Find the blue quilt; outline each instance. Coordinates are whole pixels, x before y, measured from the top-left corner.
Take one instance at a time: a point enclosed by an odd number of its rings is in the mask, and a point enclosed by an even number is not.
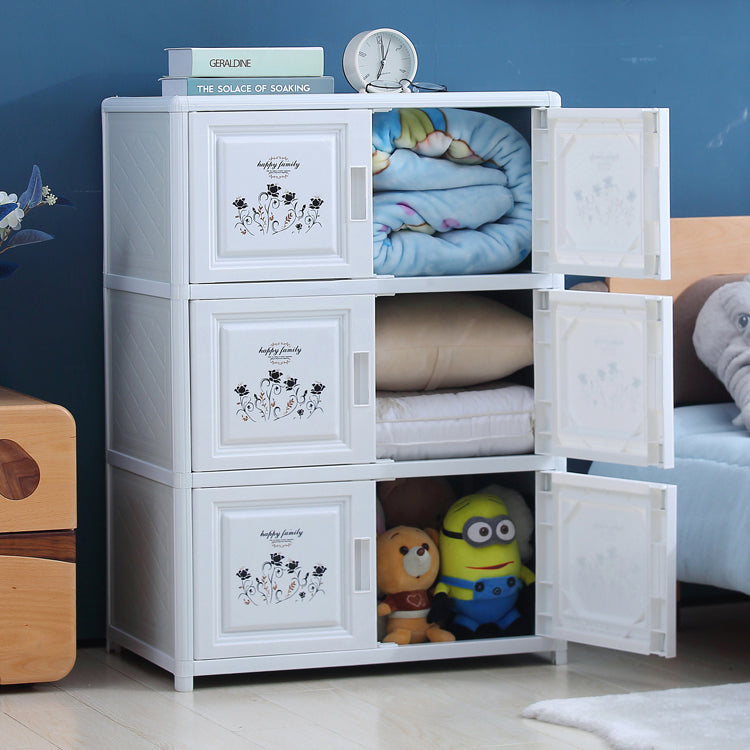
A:
[[[531,246],[531,169],[529,144],[512,126],[487,114],[461,109],[402,109],[373,113],[373,173],[374,271],[379,274],[410,276],[493,273],[513,269],[529,254]]]

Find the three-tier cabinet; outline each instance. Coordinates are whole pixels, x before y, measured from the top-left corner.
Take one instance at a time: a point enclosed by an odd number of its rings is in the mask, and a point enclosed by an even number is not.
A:
[[[565,274],[665,277],[669,272],[668,113],[657,109],[566,110],[554,92],[110,98],[103,103],[106,375],[108,491],[108,644],[134,651],[174,674],[176,690],[191,690],[195,676],[535,652],[565,660],[567,640],[666,656],[674,653],[675,500],[673,487],[605,479],[566,471],[566,457],[669,466],[673,458],[671,422],[671,299],[565,290]],[[520,478],[533,487],[535,592],[535,633],[522,636],[396,646],[377,641],[376,484],[389,479],[426,476]],[[406,460],[378,459],[376,435],[375,308],[379,295],[473,292],[524,300],[533,317],[535,450],[530,454]],[[373,273],[372,113],[424,107],[472,109],[512,122],[530,143],[533,204],[531,261],[520,269],[483,275],[396,277]],[[292,171],[296,193],[313,196],[303,208],[315,231],[267,225],[259,202],[252,242],[243,231],[241,195],[266,193]],[[626,215],[608,193],[599,207],[593,190],[586,217],[573,210],[573,191],[603,165],[610,185],[629,201]],[[618,382],[595,399],[580,386],[583,376],[616,371]],[[264,590],[262,572],[275,558],[291,560],[274,590]]]

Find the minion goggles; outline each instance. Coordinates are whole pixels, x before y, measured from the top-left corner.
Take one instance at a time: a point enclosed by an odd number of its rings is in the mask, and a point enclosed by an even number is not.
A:
[[[506,515],[499,515],[489,519],[477,516],[470,517],[464,524],[461,532],[451,531],[442,526],[442,533],[449,538],[462,539],[471,546],[479,548],[497,544],[506,545],[511,543],[516,537],[516,530],[514,522]]]

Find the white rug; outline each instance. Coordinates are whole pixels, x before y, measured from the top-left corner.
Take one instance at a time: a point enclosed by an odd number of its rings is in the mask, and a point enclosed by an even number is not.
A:
[[[593,732],[617,750],[747,750],[750,746],[750,682],[698,688],[687,688],[582,698],[548,700],[535,703],[524,710],[522,716]]]

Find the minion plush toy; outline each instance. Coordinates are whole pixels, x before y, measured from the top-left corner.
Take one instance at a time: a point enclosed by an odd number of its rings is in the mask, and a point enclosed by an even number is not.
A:
[[[476,637],[479,626],[493,625],[505,632],[521,616],[515,606],[521,588],[534,582],[534,573],[522,564],[515,526],[503,501],[492,494],[473,494],[459,499],[449,509],[444,519],[439,538],[439,549],[441,560],[441,573],[434,593],[433,604],[428,621],[439,621],[454,613],[451,630],[458,637]]]

